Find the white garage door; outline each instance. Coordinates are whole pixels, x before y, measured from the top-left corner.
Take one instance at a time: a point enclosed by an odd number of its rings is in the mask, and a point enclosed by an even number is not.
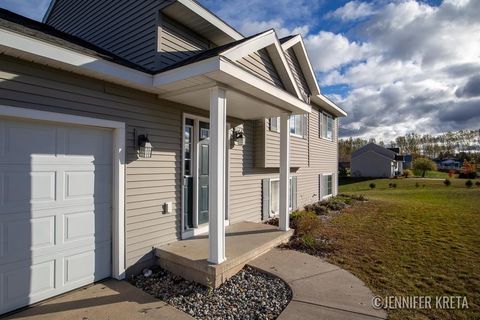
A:
[[[112,140],[112,131],[89,127],[72,126],[43,122],[31,122],[0,118],[0,314],[62,293],[110,276],[111,272],[111,222]]]

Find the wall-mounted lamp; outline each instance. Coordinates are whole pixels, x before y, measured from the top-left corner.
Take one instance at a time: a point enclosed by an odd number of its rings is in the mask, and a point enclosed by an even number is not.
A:
[[[137,152],[138,156],[142,158],[151,158],[152,154],[152,145],[149,140],[148,138],[148,134],[137,134],[137,130],[135,128],[134,131],[134,141],[136,141],[137,145],[136,144]]]
[[[234,129],[232,133],[232,139],[235,145],[242,146],[244,146],[246,141],[246,138],[244,133],[243,130],[238,129]]]

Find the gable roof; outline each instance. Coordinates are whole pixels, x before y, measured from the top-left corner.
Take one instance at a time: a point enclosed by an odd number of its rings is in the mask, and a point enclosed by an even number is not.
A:
[[[378,145],[374,143],[370,143],[352,153],[351,159],[352,157],[352,159],[361,155],[368,152],[372,152],[377,154],[383,157],[385,157],[392,160],[395,160],[396,153],[392,151]]]
[[[16,33],[31,37],[56,45],[92,56],[107,60],[124,66],[144,72],[151,73],[152,72],[113,53],[84,40],[80,38],[58,30],[44,23],[39,22],[2,8],[0,8],[0,28],[6,29]]]

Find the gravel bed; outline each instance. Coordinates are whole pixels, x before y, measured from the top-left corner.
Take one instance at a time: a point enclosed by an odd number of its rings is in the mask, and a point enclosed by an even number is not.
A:
[[[292,292],[286,283],[280,279],[258,271],[247,266],[217,289],[212,289],[184,279],[160,268],[155,270],[151,276],[138,275],[130,280],[133,285],[183,311],[197,319],[226,319],[231,320],[242,319],[276,319],[292,298]]]

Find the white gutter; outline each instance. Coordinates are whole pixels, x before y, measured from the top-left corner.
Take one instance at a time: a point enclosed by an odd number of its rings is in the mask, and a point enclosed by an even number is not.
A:
[[[324,95],[320,94],[321,95],[316,95],[311,97],[311,101],[330,112],[334,115],[340,117],[345,117],[347,116],[347,112],[346,112],[326,97]]]

